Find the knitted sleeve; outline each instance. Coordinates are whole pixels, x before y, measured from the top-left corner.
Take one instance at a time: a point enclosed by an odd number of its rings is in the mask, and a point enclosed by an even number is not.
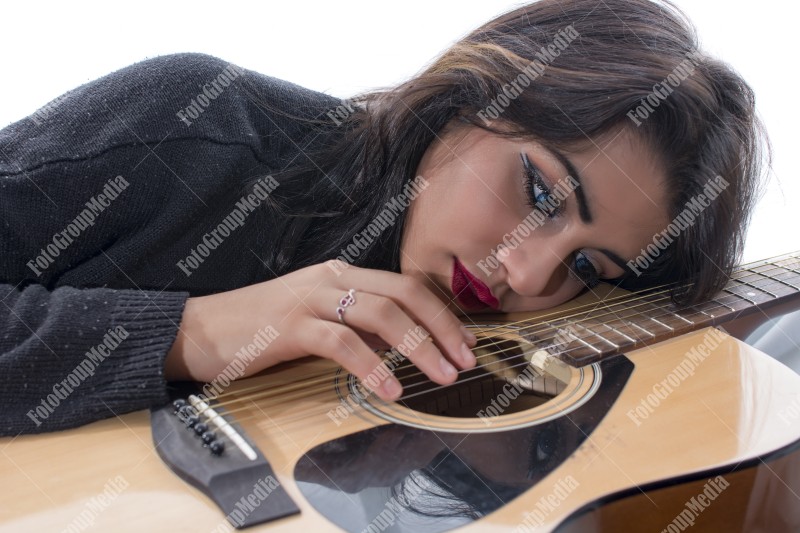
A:
[[[195,243],[192,231],[206,223],[202,210],[253,174],[279,170],[301,152],[309,133],[291,113],[316,117],[337,100],[203,54],[176,54],[143,61],[68,92],[25,119],[0,130],[0,420],[0,436],[64,429],[166,402],[164,360],[175,339],[187,297],[214,289],[208,280],[236,277],[208,266],[207,271],[171,284],[158,279],[159,272],[175,267],[175,243],[182,236]],[[273,112],[256,107],[237,83],[246,77],[261,98],[274,104]]]
[[[0,400],[4,408],[0,412],[0,435],[17,435],[21,433],[35,433],[73,427],[92,421],[163,403],[167,400],[163,371],[164,359],[174,340],[188,293],[88,288],[59,287],[51,291],[40,285],[28,285],[24,289],[3,283],[0,311]]]

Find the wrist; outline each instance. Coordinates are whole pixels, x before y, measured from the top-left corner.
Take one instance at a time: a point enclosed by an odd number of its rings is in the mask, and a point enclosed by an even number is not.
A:
[[[206,330],[203,320],[204,315],[202,297],[194,297],[186,300],[179,328],[174,342],[165,359],[164,368],[164,375],[167,380],[188,380],[205,381],[202,369],[198,367],[198,360],[209,359],[207,344],[203,342]]]

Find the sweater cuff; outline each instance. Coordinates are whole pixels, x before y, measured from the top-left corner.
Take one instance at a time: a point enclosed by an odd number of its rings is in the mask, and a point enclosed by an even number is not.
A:
[[[188,292],[165,292],[124,290],[120,292],[111,315],[112,332],[124,338],[110,356],[116,359],[113,374],[107,376],[100,392],[108,408],[116,414],[138,409],[143,409],[168,402],[167,385],[164,375],[164,364],[166,357],[176,338],[186,300],[190,297]]]

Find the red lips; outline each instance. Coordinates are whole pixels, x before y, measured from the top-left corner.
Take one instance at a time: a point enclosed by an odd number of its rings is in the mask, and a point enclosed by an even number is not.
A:
[[[487,306],[499,311],[499,300],[493,296],[490,289],[479,279],[473,275],[455,258],[454,263],[452,282],[452,290],[454,295],[457,300],[463,307],[474,310],[480,309]]]

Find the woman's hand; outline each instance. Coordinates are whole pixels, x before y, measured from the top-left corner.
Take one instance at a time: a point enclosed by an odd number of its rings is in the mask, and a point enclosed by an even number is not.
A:
[[[432,292],[420,282],[408,275],[344,265],[340,262],[330,261],[301,269],[275,279],[223,293],[188,299],[177,338],[166,359],[165,372],[168,379],[214,380],[235,358],[235,353],[252,342],[259,329],[273,331],[278,334],[246,367],[242,377],[254,374],[277,363],[310,355],[332,359],[359,378],[363,384],[387,401],[401,396],[401,386],[372,349],[381,346],[401,347],[401,352],[431,379],[440,384],[452,383],[458,375],[454,365],[463,369],[473,367],[476,359],[467,345],[474,346],[475,338]],[[414,346],[406,346],[409,336],[419,325],[429,333],[435,342],[421,342]],[[349,289],[355,289],[355,304],[345,307],[343,325],[338,319],[337,308]]]

